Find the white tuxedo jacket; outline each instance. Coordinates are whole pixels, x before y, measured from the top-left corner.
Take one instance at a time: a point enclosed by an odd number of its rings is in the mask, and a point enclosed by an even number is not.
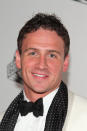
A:
[[[87,99],[81,97],[76,95],[73,93],[69,91],[68,96],[68,109],[66,119],[64,124],[63,131],[87,131]]]
[[[66,119],[64,124],[63,131],[87,131],[87,99],[81,97],[76,95],[70,91],[69,90],[68,97],[68,109]],[[3,116],[3,112],[0,116],[0,122]]]

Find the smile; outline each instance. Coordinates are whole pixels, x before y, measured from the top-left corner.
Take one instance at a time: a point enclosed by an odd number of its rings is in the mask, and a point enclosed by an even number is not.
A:
[[[44,78],[48,77],[49,76],[41,74],[33,73],[33,75],[37,77]]]
[[[45,77],[45,75],[35,74],[34,73],[35,76],[44,77]]]

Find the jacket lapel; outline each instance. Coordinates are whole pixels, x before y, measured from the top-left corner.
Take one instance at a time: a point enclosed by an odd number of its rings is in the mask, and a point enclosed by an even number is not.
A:
[[[71,114],[73,104],[74,94],[70,91],[68,89],[68,106],[66,118],[64,123],[63,130],[64,131],[68,131],[69,124],[70,117],[72,113]],[[72,129],[69,130],[70,131]]]
[[[61,83],[59,89],[53,100],[48,112],[46,119],[46,122],[44,131],[62,131],[62,130],[66,116],[67,112],[68,102],[68,93],[66,85],[62,82]]]
[[[23,100],[23,92],[21,92],[14,100],[8,108],[0,124],[0,131],[13,131],[14,128],[19,114],[19,110],[18,107],[19,103]]]

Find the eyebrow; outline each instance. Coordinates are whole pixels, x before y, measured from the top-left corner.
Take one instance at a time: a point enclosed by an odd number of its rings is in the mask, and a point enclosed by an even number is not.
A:
[[[35,48],[28,48],[23,51],[26,52],[29,50],[39,50]]]
[[[56,53],[60,55],[61,55],[61,52],[60,52],[56,50],[47,50],[50,52]]]
[[[47,49],[48,52],[51,52],[56,53],[60,55],[62,54],[58,51],[56,50]],[[23,51],[26,52],[30,50],[34,50],[37,51],[39,49],[33,48],[28,48]]]

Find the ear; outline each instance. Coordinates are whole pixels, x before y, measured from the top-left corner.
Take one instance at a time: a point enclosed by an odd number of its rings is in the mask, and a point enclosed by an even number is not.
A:
[[[66,72],[68,68],[69,64],[69,56],[68,54],[65,58],[63,68],[63,72]]]
[[[19,69],[21,69],[21,60],[20,55],[18,49],[16,52],[16,67]]]

